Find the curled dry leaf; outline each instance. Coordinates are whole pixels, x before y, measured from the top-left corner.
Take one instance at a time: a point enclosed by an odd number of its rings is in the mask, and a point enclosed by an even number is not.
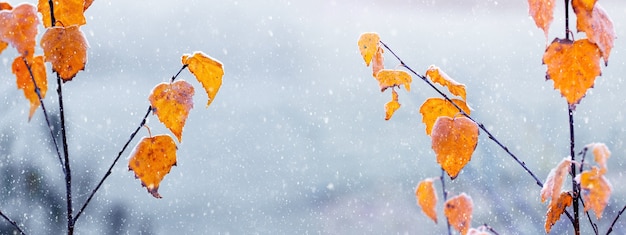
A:
[[[550,203],[549,208],[546,214],[545,229],[546,233],[549,234],[552,226],[559,220],[561,215],[565,212],[566,208],[572,205],[573,198],[569,192],[561,192],[561,193],[556,203]]]
[[[600,50],[604,59],[605,65],[608,64],[608,59],[612,48],[613,48],[616,35],[612,21],[602,7],[595,3],[595,1],[573,0],[572,2],[572,6],[577,16],[577,30],[580,32],[585,32],[589,41],[596,44]],[[592,9],[588,9],[590,5]]]
[[[398,95],[396,91],[394,90],[392,90],[392,100],[385,104],[385,114],[386,112],[385,120],[389,120],[395,112],[396,110],[400,108],[401,104],[398,101]]]
[[[10,10],[8,9],[0,11],[0,49],[8,43],[18,51],[22,56],[29,57],[33,57],[36,44],[37,28],[39,22],[35,6],[28,4],[21,4]]]
[[[570,170],[572,161],[568,158],[564,158],[556,167],[552,169],[548,175],[546,180],[541,190],[541,201],[545,202],[548,198],[551,199],[551,204],[557,201],[561,191],[562,186],[566,176]]]
[[[431,65],[426,72],[426,76],[430,78],[434,82],[439,84],[445,87],[453,94],[461,97],[466,102],[466,89],[465,85],[457,82],[451,78],[445,72],[441,71],[437,66]]]
[[[462,234],[467,234],[468,231],[471,225],[473,205],[472,199],[464,193],[454,197],[445,202],[444,209],[444,214],[447,218],[451,226]]]
[[[40,101],[35,89],[35,85],[33,84],[33,80],[26,64],[28,62],[40,93],[42,99],[45,98],[48,86],[47,85],[46,69],[42,56],[37,56],[25,61],[23,56],[16,57],[12,65],[12,70],[18,79],[16,81],[18,89],[22,89],[26,98],[30,103],[30,108],[28,120],[30,121],[35,111],[40,105]]]
[[[384,69],[384,59],[383,55],[384,51],[382,47],[378,47],[378,49],[372,60],[372,67],[373,77],[376,78],[376,74],[381,70]]]
[[[590,170],[585,171],[577,176],[577,181],[580,185],[582,189],[581,193],[585,202],[584,211],[593,210],[599,220],[602,216],[603,211],[607,205],[612,191],[612,187],[608,180],[604,176],[602,172],[595,166]]]
[[[213,101],[222,84],[222,78],[224,74],[223,66],[221,62],[201,52],[195,52],[191,55],[186,54],[182,56],[182,64],[187,66],[189,70],[203,86],[208,96],[208,99],[206,107],[208,107]]]
[[[154,113],[159,119],[177,138],[180,143],[182,140],[182,131],[190,110],[193,108],[193,102],[194,88],[187,82],[183,80],[179,80],[173,83],[160,83],[153,89],[149,97],[150,102]]]
[[[606,163],[611,154],[611,153],[607,146],[603,143],[593,143],[588,145],[584,147],[590,150],[591,150],[594,156],[594,160],[600,167],[600,173],[602,174],[606,173],[607,169],[607,165]]]
[[[168,135],[159,135],[152,137],[146,137],[142,138],[131,154],[131,157],[129,161],[129,170],[134,171],[136,178],[140,178],[142,185],[146,187],[148,192],[156,198],[161,198],[158,192],[160,181],[169,173],[172,166],[176,165],[176,152],[177,148],[173,139]]]
[[[362,33],[358,41],[358,44],[360,52],[367,66],[369,66],[373,56],[375,55],[378,50],[380,38],[378,34],[370,32],[370,33]]]
[[[420,108],[420,112],[422,115],[422,121],[426,126],[426,134],[431,136],[432,129],[438,117],[442,116],[453,117],[461,112],[450,102],[442,98],[429,98],[422,104]],[[471,112],[469,107],[467,105],[463,100],[456,99],[452,99],[452,102],[462,109],[466,114],[470,115]]]
[[[477,145],[479,133],[479,129],[477,124],[468,118],[464,117],[451,118],[446,116],[442,116],[437,119],[434,126],[431,137],[432,139],[432,148],[437,156],[437,161],[446,172],[452,179],[455,179],[461,170],[471,159],[471,157]]]
[[[53,70],[66,82],[72,80],[80,70],[84,70],[87,59],[87,52],[88,44],[84,34],[82,32],[78,26],[72,26],[68,27],[56,27],[48,28],[42,37],[41,42],[41,47],[44,49],[45,62],[51,62]]]
[[[574,42],[566,39],[560,39],[556,38],[548,47],[543,57],[543,63],[547,65],[547,74],[546,78],[554,80],[554,88],[560,91],[561,95],[566,98],[567,102],[572,106],[578,104],[585,94],[587,90],[593,86],[596,77],[601,74],[599,62],[601,55],[597,45],[586,39],[578,40]]]
[[[433,178],[429,178],[419,182],[416,191],[416,197],[418,205],[420,206],[424,214],[431,218],[437,224],[437,216],[435,208],[438,201],[433,182]]]
[[[553,19],[553,13],[555,6],[555,0],[528,0],[529,8],[529,14],[534,20],[537,27],[543,30],[547,40],[550,25]]]
[[[412,81],[412,77],[406,71],[398,70],[387,69],[382,69],[376,74],[375,78],[379,81],[379,85],[382,93],[384,91],[388,88],[403,85],[407,91],[410,91],[410,85]]]
[[[85,0],[57,0],[53,1],[54,7],[54,14],[57,25],[65,27],[74,26],[74,25],[79,26],[84,25],[86,22],[84,15],[85,5]],[[39,11],[42,15],[43,23],[46,28],[54,26],[51,21],[49,0],[39,0],[38,7]]]

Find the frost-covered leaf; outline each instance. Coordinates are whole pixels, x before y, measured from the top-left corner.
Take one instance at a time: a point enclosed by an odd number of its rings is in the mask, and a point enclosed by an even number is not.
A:
[[[80,70],[84,70],[87,59],[87,49],[89,46],[84,35],[78,26],[71,26],[69,27],[54,27],[48,28],[42,37],[40,44],[44,51],[45,61],[47,62],[51,62],[53,70],[66,82],[72,80]]]
[[[548,37],[548,33],[550,25],[553,19],[553,13],[555,6],[555,0],[528,0],[529,8],[529,14],[534,20],[537,27],[543,30],[546,38]]]
[[[437,161],[446,172],[454,180],[463,167],[469,162],[478,142],[479,129],[477,124],[468,118],[464,117],[451,118],[446,116],[441,116],[436,121],[432,131],[432,148],[437,156]]]
[[[561,95],[566,98],[567,102],[572,106],[577,105],[585,95],[586,91],[594,85],[595,78],[601,74],[599,62],[601,55],[597,45],[586,39],[578,40],[574,42],[566,39],[560,39],[556,38],[548,47],[543,57],[543,61],[547,66],[547,74],[546,78],[554,80],[554,88],[560,91]]]
[[[140,179],[142,183],[147,189],[155,198],[161,198],[160,194],[158,193],[159,185],[163,178],[169,173],[172,166],[176,165],[176,152],[177,148],[173,139],[168,135],[158,135],[153,137],[146,137],[142,138],[131,154],[131,157],[129,161],[129,170],[134,171],[136,178]]]
[[[593,3],[585,3],[587,1],[581,0],[572,0],[572,6],[577,16],[577,28],[579,32],[585,32],[589,41],[596,44],[600,50],[606,66],[608,64],[608,60],[611,51],[614,45],[614,40],[616,35],[612,21],[602,7],[597,3],[594,8]],[[588,10],[588,4],[592,6],[591,10]]]
[[[403,85],[407,91],[410,91],[410,85],[412,81],[412,77],[406,71],[400,70],[387,69],[383,69],[376,73],[375,78],[379,81],[379,85],[381,90],[381,92],[386,90],[388,88]]]
[[[150,102],[154,113],[159,119],[177,138],[180,143],[182,140],[182,131],[190,110],[193,108],[193,103],[194,87],[184,80],[179,80],[173,83],[161,83],[154,87],[149,97]]]
[[[445,87],[453,94],[461,97],[466,102],[466,90],[465,85],[457,82],[450,77],[445,72],[441,71],[437,66],[431,65],[427,70],[425,74],[434,82],[439,84]]]
[[[0,42],[8,43],[8,44],[17,49],[18,53],[25,57],[33,57],[36,44],[37,28],[39,21],[36,8],[30,4],[21,4],[10,10],[0,10]]]
[[[378,34],[376,33],[363,33],[360,37],[358,41],[358,44],[360,52],[367,66],[369,66],[373,56],[375,55],[378,50],[380,38]]]
[[[594,166],[591,170],[584,171],[584,172],[577,176],[577,181],[580,185],[582,190],[581,191],[582,196],[585,202],[584,211],[593,210],[599,220],[602,216],[603,211],[607,205],[612,191],[612,187],[608,180],[604,176],[600,171],[600,169]]]
[[[372,74],[376,79],[376,75],[380,70],[384,69],[384,59],[383,55],[384,51],[382,47],[378,47],[378,49],[372,60],[372,70],[373,74]]]
[[[548,175],[546,180],[541,190],[541,201],[544,202],[548,199],[551,199],[551,204],[556,202],[558,200],[564,180],[571,168],[572,161],[568,158],[564,158],[556,167],[552,169]]]
[[[79,26],[84,25],[86,22],[84,15],[85,5],[85,0],[54,0],[53,3],[55,20],[58,26],[68,27],[73,25]],[[51,21],[49,0],[39,0],[38,7],[39,11],[42,15],[43,22],[45,27],[48,28],[54,26]]]
[[[398,95],[396,91],[394,90],[392,90],[392,100],[385,104],[385,111],[386,115],[385,116],[385,120],[389,120],[395,112],[396,110],[400,108],[401,104],[398,101]]]
[[[182,64],[186,65],[189,70],[203,86],[208,96],[207,107],[212,103],[222,84],[222,80],[224,73],[223,66],[221,62],[207,55],[202,52],[195,52],[191,55],[185,54],[182,57]]]
[[[591,143],[593,144],[589,144],[585,147],[590,150],[591,150],[594,156],[594,160],[600,167],[600,173],[603,174],[607,171],[607,163],[606,163],[608,159],[611,155],[611,153],[607,146],[603,143]]]
[[[556,203],[550,203],[549,208],[546,214],[545,229],[546,233],[549,234],[553,225],[559,220],[561,215],[565,212],[566,208],[572,205],[573,198],[569,192],[561,192],[561,193]]]
[[[462,234],[466,234],[471,226],[472,215],[473,207],[473,203],[471,197],[462,192],[462,194],[454,197],[445,202],[444,213],[448,220],[451,226]]]
[[[433,178],[429,178],[422,181],[420,181],[415,192],[418,205],[420,206],[424,214],[431,218],[436,224],[437,222],[436,205],[438,201],[433,182]]]
[[[442,116],[453,117],[459,114],[460,112],[452,103],[442,98],[429,98],[422,104],[420,108],[420,112],[422,115],[422,121],[426,126],[426,134],[431,136],[432,129],[437,119]],[[467,105],[463,100],[456,99],[452,99],[452,102],[462,109],[466,114],[470,115],[471,112],[469,107]]]
[[[24,60],[23,57],[19,56],[14,61],[12,65],[12,70],[16,77],[17,88],[23,90],[25,97],[30,101],[30,109],[28,118],[29,122],[35,111],[40,105],[39,97],[35,91],[35,86],[31,77],[31,73],[29,72]],[[42,99],[45,98],[48,86],[47,84],[46,69],[42,56],[36,56],[31,59],[27,59],[36,83]]]

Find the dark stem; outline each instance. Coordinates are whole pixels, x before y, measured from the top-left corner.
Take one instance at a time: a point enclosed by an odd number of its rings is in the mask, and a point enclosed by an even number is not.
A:
[[[53,2],[55,1],[51,0],[48,0],[48,1],[50,8],[51,27],[54,27],[56,23],[55,17],[54,14],[54,9]]]
[[[72,185],[71,173],[71,169],[70,165],[68,147],[66,130],[64,110],[62,91],[62,82],[60,77],[57,73],[57,90],[59,103],[62,141],[64,153],[64,161],[66,192],[67,214],[67,221],[68,235],[73,234],[74,228],[73,212],[72,201],[72,190],[71,183]]]
[[[582,156],[581,158],[581,162],[580,166],[579,173],[582,173],[584,168],[584,165],[586,154],[588,150],[587,146],[586,148],[585,146],[582,151],[578,154]]]
[[[442,172],[440,178],[441,183],[442,187],[442,192],[444,201],[446,203],[448,194],[445,188],[445,171],[442,167]],[[447,217],[446,218],[447,227],[448,231],[448,235],[452,235],[450,223]]]
[[[614,225],[615,225],[622,213],[624,213],[625,210],[626,212],[626,204],[620,211],[613,221],[606,234],[607,235],[609,235],[613,230]]]
[[[186,64],[184,64],[179,70],[171,79],[170,81],[171,83],[174,82],[174,81],[183,70],[189,66]]]
[[[16,222],[12,220],[8,217],[0,210],[0,216],[2,217],[12,225],[13,225],[14,228],[20,232],[20,234],[25,235],[27,234],[20,228]]]
[[[499,233],[492,228],[492,227],[485,223],[480,227],[486,228],[485,229],[495,235],[499,235]]]
[[[576,181],[575,182],[576,172],[575,156],[574,152],[575,146],[574,123],[574,109],[573,111],[574,106],[568,104],[569,123],[570,135],[570,154],[572,163],[571,164],[571,171],[570,171],[572,178],[573,203],[574,225],[574,230],[576,235],[580,235],[580,228],[579,207],[579,199],[580,195]]]
[[[103,184],[106,179],[111,175],[113,168],[120,158],[126,149],[139,131],[144,125],[148,116],[152,110],[152,106],[149,106],[146,113],[143,118],[139,125],[135,130],[135,131],[131,133],[130,137],[118,154],[114,161],[110,166],[105,174],[96,187],[92,191],[88,198],[78,212],[74,218],[74,224],[83,212],[94,196],[95,194]]]
[[[591,217],[589,213],[589,211],[585,211],[586,216],[590,224],[594,231],[594,234],[598,235],[599,233],[598,227],[596,223],[593,222]],[[585,205],[585,204],[581,197],[580,200],[580,201],[584,209]],[[580,188],[579,191],[580,193]]]
[[[63,162],[60,151],[59,146],[55,137],[54,131],[49,119],[48,113],[45,107],[42,96],[41,95],[40,90],[36,82],[30,65],[25,57],[22,57],[31,77],[31,81],[33,82],[35,89],[36,90],[34,90],[38,97],[41,107],[43,111],[44,115],[49,131],[52,140],[55,147],[60,165],[64,173],[65,173],[64,163]]]
[[[569,40],[570,31],[569,28],[569,1],[571,0],[564,0],[565,4],[565,31],[566,39]]]
[[[424,76],[419,74],[407,65],[405,64],[403,60],[398,57],[386,44],[381,41],[380,42],[387,50],[393,54],[396,59],[400,61],[401,65],[412,73],[420,78],[425,82],[446,100],[459,110],[461,114],[474,122],[478,124],[479,128],[488,135],[489,139],[493,141],[501,148],[506,151],[508,155],[514,159],[519,165],[523,167],[526,172],[535,180],[538,186],[543,187],[543,184],[539,178],[527,167],[525,163],[518,158],[505,146],[480,123],[475,120],[462,109],[455,103],[444,93],[440,90],[431,82]]]

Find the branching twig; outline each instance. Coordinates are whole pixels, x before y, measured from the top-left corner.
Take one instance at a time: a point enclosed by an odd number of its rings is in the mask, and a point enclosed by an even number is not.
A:
[[[613,230],[613,228],[616,223],[621,215],[622,214],[623,214],[625,210],[626,212],[626,204],[620,211],[613,221],[611,225],[607,231],[606,235],[609,235]]]
[[[66,193],[67,215],[67,226],[69,235],[73,234],[74,227],[72,195],[72,186],[71,169],[70,165],[68,147],[66,130],[64,110],[62,91],[62,84],[60,75],[57,72],[57,89],[59,104],[60,116],[61,128],[62,142],[64,153],[64,161]]]
[[[12,225],[16,229],[21,233],[19,234],[26,235],[26,234],[19,226],[16,222],[12,220],[8,217],[0,210],[0,216],[2,217]]]
[[[577,183],[575,180],[576,174],[575,153],[575,145],[574,122],[574,117],[573,119],[574,111],[574,107],[568,104],[569,127],[570,131],[570,154],[572,163],[571,164],[571,171],[570,171],[572,179],[573,202],[574,226],[574,230],[576,235],[580,235],[580,227],[579,208],[579,204],[580,192],[578,189]]]
[[[479,128],[488,135],[488,138],[495,142],[499,147],[506,151],[508,155],[514,159],[520,166],[522,166],[527,173],[532,176],[538,186],[543,187],[543,184],[539,178],[527,167],[525,163],[518,158],[492,134],[486,129],[484,125],[478,122],[471,117],[462,109],[458,106],[444,93],[440,90],[431,82],[424,76],[419,74],[407,65],[405,64],[403,60],[398,57],[384,42],[380,41],[380,42],[388,51],[392,53],[397,60],[400,61],[401,65],[412,73],[420,78],[443,97],[446,100],[457,108],[461,114],[474,122],[478,124]]]

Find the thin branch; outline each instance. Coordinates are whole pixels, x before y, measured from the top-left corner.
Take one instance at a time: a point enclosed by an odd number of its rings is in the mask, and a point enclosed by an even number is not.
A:
[[[582,151],[577,154],[582,156],[581,158],[581,162],[580,166],[579,173],[582,173],[584,168],[584,165],[586,154],[588,150],[588,148],[586,147],[584,147]]]
[[[569,1],[571,0],[564,0],[565,4],[565,31],[566,39],[569,40],[570,31],[569,28]]]
[[[440,179],[442,186],[442,191],[444,202],[446,202],[448,194],[445,188],[445,171],[442,167]],[[446,216],[446,221],[447,225],[448,235],[452,235],[450,223],[447,217]]]
[[[624,212],[625,210],[626,212],[626,204],[620,211],[613,221],[606,234],[607,235],[609,235],[613,230],[614,225],[615,225],[619,218]]]
[[[171,78],[170,82],[174,82],[174,81],[183,70],[189,66],[186,64],[184,64],[175,75]]]
[[[25,57],[22,57],[23,60],[31,77],[31,81],[33,82],[35,88],[34,90],[38,97],[41,107],[43,111],[44,115],[49,131],[52,140],[55,147],[60,165],[64,173],[65,173],[64,163],[62,159],[60,150],[54,133],[53,126],[52,126],[41,94],[40,89],[36,82],[35,78],[30,65]]]
[[[505,146],[492,134],[486,129],[484,125],[476,121],[455,103],[444,93],[440,90],[431,82],[424,76],[419,74],[407,65],[405,64],[403,60],[398,57],[384,42],[380,41],[380,42],[388,51],[392,53],[397,60],[400,61],[401,65],[412,73],[420,78],[443,97],[446,100],[457,108],[461,114],[474,122],[478,124],[479,128],[488,135],[488,138],[492,140],[520,165],[536,182],[537,186],[543,187],[543,184],[539,178],[527,167],[525,163],[518,158]]]
[[[500,234],[496,231],[490,226],[486,223],[484,223],[481,227],[485,229],[495,235],[499,235]]]
[[[78,212],[74,218],[74,224],[83,212],[92,199],[95,194],[103,184],[105,180],[109,177],[112,172],[113,168],[120,158],[126,149],[139,131],[145,124],[146,120],[148,116],[152,110],[152,106],[149,106],[146,113],[143,118],[139,125],[135,130],[135,131],[131,133],[130,137],[118,154],[114,161],[110,166],[105,174],[96,187],[91,193],[88,198]]]
[[[16,222],[12,220],[7,216],[0,210],[0,216],[2,217],[12,225],[19,232],[21,233],[19,234],[26,235],[26,234],[19,226]]]
[[[59,103],[60,115],[62,142],[64,152],[65,174],[66,195],[67,213],[67,221],[68,235],[73,234],[74,228],[73,209],[72,186],[71,169],[70,165],[67,138],[65,120],[63,100],[62,91],[62,84],[61,79],[59,74],[57,72],[57,90]]]
[[[50,12],[51,24],[52,28],[54,25],[55,27],[56,21],[54,14],[54,6],[53,2],[55,1],[51,0],[48,0],[48,3],[50,7]]]
[[[574,106],[568,104],[569,127],[570,131],[570,154],[572,163],[571,164],[571,171],[570,171],[572,178],[573,203],[574,223],[574,230],[576,235],[580,235],[580,228],[579,207],[579,199],[580,195],[577,182],[575,180],[576,174],[575,153],[574,155],[575,145],[574,122],[574,117],[573,119],[574,111]]]

